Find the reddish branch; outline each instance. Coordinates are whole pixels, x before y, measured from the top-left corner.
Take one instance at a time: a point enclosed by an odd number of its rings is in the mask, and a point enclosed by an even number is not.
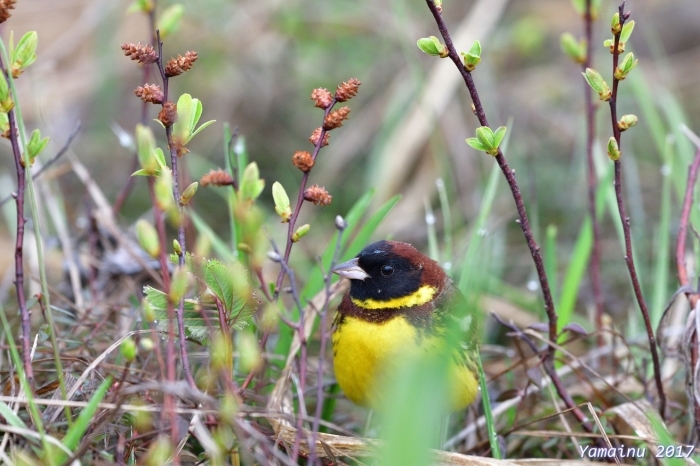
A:
[[[23,261],[23,244],[26,219],[24,213],[26,174],[27,169],[24,165],[17,135],[17,129],[14,109],[8,112],[9,128],[9,133],[17,176],[17,192],[12,195],[16,201],[16,232],[15,255],[15,285],[21,321],[22,337],[22,354],[25,374],[33,392],[34,386],[34,381],[31,357],[31,329],[30,312],[27,307],[24,286]],[[6,74],[4,66],[0,58],[1,71]]]
[[[614,186],[619,213],[623,229],[625,246],[625,260],[638,304],[644,320],[651,352],[655,381],[659,399],[659,412],[664,418],[666,403],[666,399],[661,378],[660,365],[656,340],[652,326],[647,305],[644,298],[635,265],[633,255],[630,225],[630,219],[627,215],[622,192],[621,159],[614,160]],[[619,82],[615,75],[619,60],[619,53],[618,49],[621,32],[614,34],[613,63],[613,78],[612,95],[609,101],[613,131],[613,135],[621,153],[621,131],[618,125],[616,102]],[[619,7],[620,31],[631,13],[624,13],[625,0]]]
[[[681,286],[686,287],[690,285],[689,279],[686,267],[685,255],[687,232],[690,214],[693,201],[693,192],[695,187],[700,166],[700,148],[696,153],[695,157],[689,169],[688,178],[682,209],[676,246],[676,261],[678,280]],[[688,377],[692,379],[693,393],[695,393],[695,386],[697,382],[694,375],[698,362],[698,336],[694,325],[692,325],[692,335],[690,341],[689,350],[690,356],[689,373]],[[695,397],[691,397],[693,403],[694,421],[694,425],[696,436],[700,436],[700,406]],[[685,294],[690,303],[692,309],[697,312],[696,308],[700,295],[696,292]]]
[[[592,97],[592,89],[584,80],[584,91],[587,133],[586,138],[586,150],[587,172],[589,215],[592,223],[593,241],[589,271],[595,307],[595,325],[597,330],[602,330],[602,318],[604,311],[604,306],[600,272],[600,257],[601,237],[600,226],[597,214],[596,203],[597,180],[594,163],[593,152],[595,137],[595,115],[596,107]],[[591,15],[591,0],[586,0],[586,8],[584,21],[585,29],[586,51],[585,59],[582,68],[583,72],[592,65],[592,40],[593,19]]]
[[[690,283],[686,266],[685,253],[688,225],[693,199],[693,191],[697,180],[698,172],[700,168],[700,148],[696,153],[695,157],[689,169],[687,184],[683,202],[676,245],[676,263],[678,279],[681,286],[689,286]],[[687,296],[693,309],[694,309],[700,297],[697,293],[688,293]]]
[[[505,177],[511,190],[516,206],[519,219],[515,221],[520,225],[535,265],[543,295],[545,310],[548,317],[549,338],[550,343],[547,351],[543,357],[543,365],[545,370],[550,377],[560,397],[586,430],[592,431],[592,426],[583,413],[577,406],[566,390],[553,365],[555,349],[554,345],[557,340],[557,316],[540,249],[534,238],[522,197],[515,176],[514,170],[510,169],[500,147],[495,158]],[[449,52],[448,56],[455,64],[463,78],[470,94],[478,120],[482,126],[490,126],[487,119],[471,74],[464,66],[454,46],[440,11],[436,6],[433,0],[425,0],[435,20]]]

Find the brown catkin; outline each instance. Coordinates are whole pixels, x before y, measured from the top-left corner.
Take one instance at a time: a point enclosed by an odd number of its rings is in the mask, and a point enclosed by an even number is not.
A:
[[[318,128],[313,131],[313,132],[309,139],[310,142],[315,146],[317,146],[322,132],[322,128]],[[329,143],[329,139],[330,133],[326,132],[323,138],[322,142],[321,147],[327,146]]]
[[[191,69],[194,63],[198,58],[197,52],[193,51],[186,52],[184,57],[178,54],[178,58],[173,58],[166,63],[165,70],[165,75],[168,77],[172,77],[177,76]]]
[[[144,102],[148,102],[156,104],[162,104],[164,97],[164,95],[159,85],[153,84],[154,85],[147,84],[143,85],[145,86],[140,86],[134,91],[135,95],[142,99]]]
[[[159,113],[158,118],[164,126],[168,127],[173,125],[177,119],[177,105],[174,103],[169,101],[164,103],[163,104],[163,108]]]
[[[153,47],[147,44],[143,45],[139,42],[138,44],[128,43],[122,44],[121,48],[126,56],[133,60],[145,65],[155,63],[158,59],[157,53]]]
[[[6,21],[11,15],[10,10],[14,8],[16,0],[0,0],[0,23]]]
[[[203,175],[200,180],[201,187],[206,187],[207,185],[218,186],[227,186],[233,184],[233,179],[230,174],[221,169],[216,170],[212,170],[207,174]]]
[[[350,107],[343,107],[339,109],[334,111],[333,111],[326,116],[324,120],[323,128],[328,131],[342,126],[343,121],[347,119],[350,112]]]
[[[316,205],[320,205],[324,206],[331,205],[332,197],[324,188],[315,184],[308,188],[304,192],[304,199]]]
[[[349,100],[357,94],[360,86],[361,82],[355,78],[350,78],[347,82],[343,82],[342,84],[337,87],[335,97],[337,102],[344,102]]]
[[[317,88],[312,91],[311,95],[311,99],[315,101],[315,106],[322,109],[326,109],[332,104],[333,98],[332,94],[328,90],[324,88]]]
[[[292,164],[303,172],[309,172],[314,165],[314,161],[312,156],[309,152],[303,151],[296,151],[292,158]]]

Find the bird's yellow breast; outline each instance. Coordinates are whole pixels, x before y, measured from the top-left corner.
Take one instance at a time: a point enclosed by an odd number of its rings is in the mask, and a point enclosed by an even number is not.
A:
[[[424,351],[429,351],[441,346],[434,336],[418,337],[418,330],[401,314],[382,323],[371,322],[355,317],[345,316],[336,328],[332,336],[334,364],[336,379],[348,398],[355,403],[377,409],[381,404],[381,395],[388,391],[384,382],[392,379],[400,362]],[[478,387],[477,381],[473,373],[463,364],[459,362],[460,358],[450,358],[449,379],[450,407],[454,410],[462,409],[474,400]]]

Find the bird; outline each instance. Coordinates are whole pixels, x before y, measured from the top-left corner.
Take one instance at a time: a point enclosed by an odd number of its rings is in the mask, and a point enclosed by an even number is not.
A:
[[[450,330],[460,325],[467,328],[463,342],[451,346],[447,372],[448,408],[452,411],[460,410],[472,403],[479,389],[475,358],[477,337],[473,319],[465,312],[467,303],[463,295],[438,263],[423,254],[410,244],[396,241],[378,241],[364,248],[356,257],[333,268],[332,272],[350,280],[350,288],[343,296],[332,326],[332,343],[334,370],[337,382],[347,397],[356,404],[373,409],[381,409],[386,391],[383,384],[396,371],[398,366],[409,354],[434,353],[445,347]]]

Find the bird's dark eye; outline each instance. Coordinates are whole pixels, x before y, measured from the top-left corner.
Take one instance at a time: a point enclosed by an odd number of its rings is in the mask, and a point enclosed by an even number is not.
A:
[[[394,273],[394,269],[392,266],[386,265],[381,268],[381,272],[383,276],[389,276]]]

